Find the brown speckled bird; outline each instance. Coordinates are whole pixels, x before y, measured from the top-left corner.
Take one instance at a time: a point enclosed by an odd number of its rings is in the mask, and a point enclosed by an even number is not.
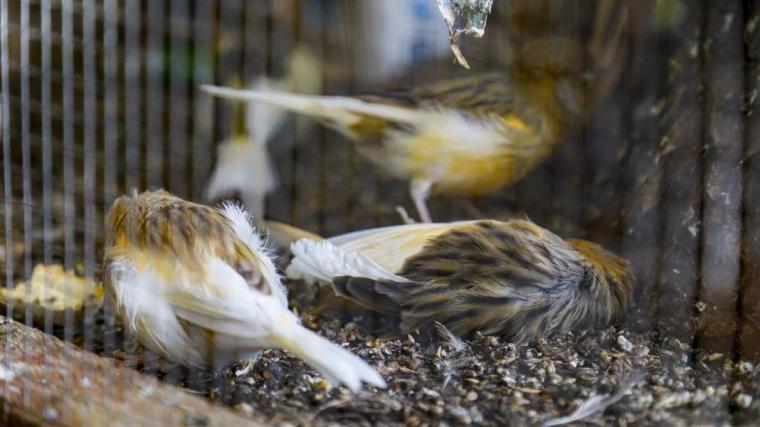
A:
[[[576,331],[605,326],[624,313],[632,300],[634,281],[628,262],[596,244],[581,240],[565,240],[529,221],[521,220],[500,221],[481,220],[449,223],[415,224],[387,227],[356,232],[324,240],[301,239],[291,246],[294,257],[287,271],[290,277],[322,280],[331,283],[336,293],[372,310],[398,316],[402,332],[440,322],[456,334],[467,335],[477,331],[489,334],[503,334],[517,341],[525,341],[559,332]]]
[[[361,359],[300,325],[299,320],[287,307],[286,295],[272,260],[244,210],[232,203],[217,209],[185,201],[164,191],[155,191],[117,198],[107,217],[108,244],[105,255],[105,282],[107,298],[117,317],[123,321],[126,330],[134,334],[142,344],[173,361],[189,365],[223,365],[236,360],[253,357],[264,348],[283,348],[297,355],[315,367],[334,384],[341,383],[356,391],[365,382],[380,387],[385,385],[383,379]]]

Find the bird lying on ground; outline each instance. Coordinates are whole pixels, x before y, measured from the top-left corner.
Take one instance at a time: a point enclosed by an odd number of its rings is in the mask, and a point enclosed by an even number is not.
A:
[[[322,240],[301,239],[290,246],[294,257],[287,270],[288,277],[329,282],[337,294],[371,310],[396,316],[402,332],[430,326],[439,321],[457,335],[467,335],[477,332],[506,335],[517,341],[528,341],[544,335],[606,326],[625,313],[632,300],[634,279],[628,262],[596,244],[582,240],[565,240],[527,220],[494,221],[478,220],[447,223],[411,224],[360,231]]]

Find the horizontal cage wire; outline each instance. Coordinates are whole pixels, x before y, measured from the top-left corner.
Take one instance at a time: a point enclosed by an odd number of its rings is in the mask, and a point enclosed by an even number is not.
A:
[[[215,401],[236,410],[207,409],[228,422],[467,424],[542,423],[573,412],[585,399],[607,395],[591,413],[606,423],[732,423],[749,426],[760,417],[760,125],[756,111],[760,86],[760,5],[754,1],[612,0],[494,0],[482,39],[462,35],[457,42],[471,69],[454,62],[448,30],[435,0],[0,0],[0,137],[2,141],[2,215],[0,257],[7,296],[19,286],[54,279],[92,291],[78,309],[51,309],[53,303],[72,304],[74,294],[47,296],[50,308],[5,300],[4,315],[30,327],[17,346],[3,328],[9,320],[0,316],[0,339],[6,344],[0,374],[5,424],[24,422],[26,413],[68,425],[92,405],[106,421],[112,416],[141,424],[209,421],[186,407]],[[407,212],[417,218],[409,182],[398,173],[398,161],[378,155],[380,142],[356,143],[330,125],[294,112],[277,124],[248,122],[255,105],[215,97],[201,90],[203,85],[261,89],[264,76],[274,89],[311,95],[366,96],[368,104],[384,98],[403,111],[435,105],[439,112],[450,107],[439,93],[424,99],[428,83],[481,75],[487,71],[508,72],[507,97],[524,90],[531,97],[503,100],[515,114],[497,116],[514,128],[533,126],[535,117],[558,135],[556,147],[536,165],[520,179],[484,195],[433,193],[427,202],[434,221],[525,219],[566,239],[585,238],[628,260],[636,283],[634,303],[623,320],[600,331],[578,331],[522,345],[497,334],[479,333],[462,340],[442,325],[442,340],[416,329],[392,338],[385,334],[388,318],[335,295],[332,288],[288,279],[288,244],[272,250],[292,308],[302,324],[368,360],[388,382],[388,389],[354,397],[326,386],[317,371],[286,350],[266,349],[250,365],[242,361],[220,367],[191,367],[168,360],[123,327],[104,293],[107,213],[118,196],[161,188],[183,199],[215,207],[229,197],[248,206],[268,245],[277,246],[278,233],[265,225],[274,220],[326,237],[402,223]],[[255,131],[268,132],[263,150],[271,157],[272,189],[254,206],[243,191],[211,198],[213,176],[225,170],[224,149],[242,135],[252,141]],[[35,387],[38,371],[13,368],[43,361],[75,373],[51,380],[53,395]],[[166,405],[125,389],[133,382],[165,397],[175,385],[203,399]],[[393,125],[358,117],[351,132],[407,132],[417,121]],[[79,382],[70,408],[57,401],[68,381],[80,375],[95,383],[90,391]],[[444,148],[432,144],[411,160],[442,158]],[[135,410],[113,415],[110,402],[125,396]],[[27,400],[16,400],[16,377],[23,379]],[[245,168],[253,176],[268,165],[265,158]],[[532,93],[522,87],[532,79],[541,83]],[[443,268],[467,258],[463,249]],[[406,252],[401,246],[388,249],[389,258]],[[489,90],[481,81],[475,97]],[[548,84],[555,92],[543,99]]]

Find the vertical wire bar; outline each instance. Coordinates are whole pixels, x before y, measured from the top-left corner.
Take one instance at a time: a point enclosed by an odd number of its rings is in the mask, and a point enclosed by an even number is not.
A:
[[[588,238],[610,250],[618,252],[620,242],[620,201],[617,171],[622,149],[624,134],[623,124],[625,113],[620,91],[620,85],[609,82],[609,94],[595,96],[595,85],[585,84],[583,112],[584,116],[589,117],[585,151],[588,162],[588,189],[586,193],[584,227],[589,229]],[[618,46],[612,46],[612,41],[608,40],[594,50],[595,54],[586,70],[601,69],[607,76],[599,76],[602,85],[609,79],[619,80],[625,59],[621,53],[622,40],[618,40]],[[609,10],[615,6],[608,1],[597,5],[595,18],[590,21],[600,22],[598,27],[595,23],[590,37],[592,45],[597,40],[605,40],[610,32],[623,31],[622,17],[627,6],[623,1],[619,11]],[[610,63],[602,64],[604,57],[612,48],[616,53]]]
[[[21,32],[20,36],[21,88],[21,115],[22,137],[22,163],[23,219],[24,249],[24,280],[31,281],[32,268],[33,229],[34,229],[32,212],[31,151],[30,129],[31,125],[30,106],[29,64],[30,60],[29,48],[30,42],[30,8],[29,1],[23,0],[21,4],[20,19]],[[24,304],[24,323],[31,326],[34,322],[32,304]],[[24,380],[23,398],[26,403],[29,398],[28,389]],[[24,353],[31,344],[27,339],[24,344]],[[13,314],[9,309],[8,317],[13,319]],[[27,294],[31,291],[31,287],[27,287]],[[10,169],[10,165],[6,163],[6,168]],[[12,256],[8,259],[14,260]],[[7,25],[7,22],[1,25]]]
[[[164,75],[166,68],[164,35],[165,27],[165,4],[163,0],[152,0],[147,3],[147,19],[146,60],[144,64],[146,80],[146,93],[144,98],[146,102],[145,119],[147,134],[144,139],[147,143],[145,151],[146,175],[146,184],[148,188],[162,187],[166,184],[164,180],[164,120],[165,116],[164,107]],[[158,363],[151,352],[141,352],[142,356],[147,369],[154,370]]]
[[[350,203],[352,197],[351,190],[355,187],[355,183],[348,181],[352,156],[355,149],[350,142],[339,137],[333,132],[327,133],[322,125],[312,120],[310,132],[320,135],[326,158],[320,161],[323,163],[324,185],[323,191],[327,199],[320,208],[324,214],[320,232],[326,235],[336,235],[346,231],[351,220],[349,215]],[[308,3],[304,6],[310,8],[305,12],[303,30],[307,40],[319,34],[320,42],[319,51],[315,53],[322,66],[322,88],[319,94],[340,93],[344,88],[338,86],[336,80],[327,73],[325,65],[329,63],[332,53],[329,34],[325,29],[329,27],[329,6],[325,1],[320,1],[317,6]],[[319,7],[321,12],[318,26],[314,24],[312,19],[305,19],[312,14],[315,7]],[[356,44],[361,43],[357,37]]]
[[[242,59],[240,55],[240,41],[242,26],[242,0],[220,0],[218,4],[219,10],[219,31],[217,35],[217,46],[222,46],[217,65],[216,75],[222,84],[228,84],[229,80],[232,76],[239,77],[242,63]],[[213,386],[223,390],[230,386],[219,376]],[[234,114],[235,108],[226,108],[235,104],[225,102],[225,111],[230,112]],[[234,132],[234,129],[229,129],[230,120],[224,122],[226,133]],[[214,353],[210,357],[215,358]]]
[[[262,9],[266,11],[266,5],[262,0],[246,1],[242,6],[243,8],[242,15],[244,19],[241,31],[241,47],[243,54],[241,73],[244,84],[249,85],[265,74],[266,58],[261,54],[268,46],[266,35],[266,23],[259,19]],[[268,200],[271,195],[279,190],[279,171],[273,162],[276,186],[272,193],[263,195],[260,200],[243,200],[250,205],[248,207],[252,212],[255,221],[264,221],[263,217],[267,212]],[[253,141],[253,135],[248,134],[249,142],[265,145],[267,151],[271,153],[272,149],[269,145],[281,129],[275,129],[269,136],[269,141]],[[252,131],[248,122],[248,105],[238,104],[244,110],[245,118],[245,128],[248,133]],[[299,0],[293,3],[293,7],[297,9]],[[253,123],[253,127],[261,126],[257,123]]]
[[[125,89],[130,95],[124,97],[125,131],[125,191],[129,192],[143,190],[145,166],[142,162],[143,131],[141,118],[143,97],[141,81],[142,54],[141,49],[142,13],[140,0],[125,0],[123,7],[124,47],[124,79]],[[128,353],[138,347],[135,336],[129,333],[124,338],[123,350]]]
[[[294,162],[292,158],[293,142],[292,133],[293,114],[286,119],[287,127],[270,142],[269,150],[275,160],[278,183],[276,192],[272,193],[266,201],[267,215],[271,218],[276,218],[290,223],[294,223],[292,212],[295,172]],[[274,0],[265,0],[261,6],[261,11],[265,18],[262,23],[266,32],[265,47],[261,52],[265,73],[272,74],[275,62],[274,55],[288,47],[282,44],[287,42],[287,31],[279,20],[275,19],[276,4]]]
[[[760,3],[753,1],[745,1],[745,7],[747,35],[745,50],[746,59],[749,63],[745,77],[745,92],[748,96],[748,104],[746,110],[746,141],[745,160],[746,164],[745,175],[745,199],[743,241],[743,269],[740,302],[741,323],[739,333],[739,356],[744,360],[760,362],[760,342],[757,338],[760,333],[760,263],[760,100],[757,95],[760,91],[760,24]]]
[[[125,189],[129,191],[141,188],[141,179],[140,175],[143,165],[141,164],[142,128],[140,119],[142,100],[140,81],[141,65],[140,37],[141,33],[141,16],[140,0],[125,0],[124,5],[124,77],[125,89],[129,91],[129,97],[124,97],[125,123]]]
[[[8,28],[8,5],[7,0],[0,0],[0,74],[2,94],[1,98],[2,103],[0,111],[0,123],[2,127],[3,173],[4,222],[5,248],[6,257],[5,262],[6,281],[5,286],[10,290],[13,286],[13,273],[14,265],[12,256],[13,238],[12,209],[11,165],[10,148],[10,113],[9,102],[10,90],[9,75]],[[10,414],[7,397],[9,392],[7,382],[3,392],[3,414]],[[11,318],[13,309],[8,301],[5,308]],[[6,340],[5,354],[9,353],[10,340]],[[6,418],[4,420],[7,425],[10,421]],[[6,360],[2,360],[7,369]]]
[[[51,15],[51,0],[42,0],[40,8],[41,54],[41,74],[42,128],[42,187],[43,233],[43,258],[46,265],[51,264],[52,258],[51,248],[52,242],[52,147],[52,131],[50,107],[51,103],[51,81],[50,74],[52,66],[52,45],[51,34],[52,30]],[[46,308],[44,314],[44,332],[53,334],[52,311]],[[47,355],[47,350],[43,353]]]
[[[193,144],[193,197],[198,198],[202,197],[204,190],[212,156],[211,148],[213,119],[213,102],[211,97],[198,91],[198,87],[202,84],[212,82],[214,66],[213,43],[214,29],[213,2],[209,0],[196,0],[195,5],[194,30],[194,49],[193,78],[195,94],[194,99]]]
[[[187,88],[189,69],[187,50],[189,43],[188,30],[191,19],[188,0],[171,0],[170,5],[169,31],[170,35],[170,63],[168,69],[170,74],[169,137],[169,148],[171,154],[169,158],[169,186],[171,190],[182,197],[187,197],[187,184],[188,180],[187,167],[187,122],[188,112],[186,107],[188,99]]]
[[[104,146],[103,155],[103,190],[102,199],[103,209],[107,210],[113,198],[118,192],[117,178],[118,118],[118,89],[117,85],[118,63],[118,7],[117,0],[105,0],[103,4],[103,35],[102,39],[103,55],[104,88],[103,105],[104,124],[103,135]],[[106,316],[107,333],[104,338],[105,353],[110,354],[115,348],[115,343],[111,334],[114,319],[108,307],[105,308]]]
[[[741,2],[734,0],[722,2],[708,2],[706,32],[712,39],[705,53],[705,133],[702,256],[702,281],[699,292],[699,299],[707,304],[707,308],[701,313],[700,324],[704,326],[698,334],[698,345],[708,351],[730,353],[734,350],[738,288],[740,269],[740,255],[742,224],[741,217],[743,184],[742,179],[742,164],[744,127],[742,108],[744,83],[743,18]]]
[[[30,98],[29,77],[29,34],[30,30],[29,7],[29,1],[23,0],[21,4],[20,24],[21,28],[21,102],[21,166],[23,174],[24,228],[24,280],[31,281],[32,269],[32,246],[34,242],[32,235],[33,229],[32,210],[31,148],[30,133],[31,121],[29,105]],[[24,304],[24,324],[32,326],[34,322],[33,312],[31,304]],[[23,398],[26,402],[29,398],[29,391],[26,380],[24,382]],[[24,354],[31,345],[31,337],[24,342]],[[27,287],[27,293],[31,292],[31,287]],[[10,312],[8,317],[13,317]]]
[[[50,107],[51,103],[51,83],[50,72],[52,67],[51,18],[51,0],[42,0],[40,21],[42,37],[41,56],[42,77],[41,81],[42,121],[42,172],[43,224],[43,237],[44,247],[43,256],[46,266],[52,262],[52,255],[51,251],[53,219],[52,210],[52,131]],[[44,328],[45,332],[52,333],[52,313],[47,309],[45,313]]]
[[[93,0],[83,0],[82,8],[83,66],[84,85],[83,96],[84,125],[83,140],[83,176],[84,188],[83,194],[84,216],[84,242],[85,276],[89,279],[94,279],[95,263],[95,246],[96,230],[100,229],[97,217],[96,192],[96,149],[97,113],[96,60],[95,56],[96,46],[95,26],[96,22],[96,8]],[[88,349],[92,347],[94,335],[92,328],[84,328],[84,346]]]
[[[21,65],[21,119],[22,137],[23,209],[24,259],[24,280],[29,280],[32,273],[32,249],[33,241],[32,236],[33,228],[31,168],[30,113],[29,102],[30,98],[29,75],[29,30],[30,22],[29,1],[22,1],[20,15],[21,37],[20,59]],[[33,321],[31,306],[25,306],[25,324],[32,326]]]
[[[164,58],[165,53],[164,46],[164,0],[150,0],[148,4],[147,52],[148,58],[145,65],[147,82],[146,87],[147,91],[145,99],[147,103],[146,113],[147,143],[146,151],[147,181],[147,187],[163,186],[164,133],[163,74],[165,69]]]
[[[74,125],[73,121],[74,107],[73,80],[74,75],[73,52],[73,0],[62,0],[61,28],[63,39],[62,51],[63,61],[63,93],[62,97],[63,109],[63,175],[64,197],[64,266],[66,270],[73,268],[73,257],[75,250],[76,207],[74,201],[74,189],[75,179],[73,162],[74,158]],[[72,311],[66,311],[64,322],[64,339],[70,342],[73,338],[73,315]],[[64,294],[64,301],[68,296]]]
[[[375,207],[379,203],[385,203],[376,196],[379,180],[378,175],[383,173],[357,152],[355,146],[345,138],[341,138],[342,149],[348,151],[348,168],[347,179],[350,184],[350,199],[346,212],[346,230],[370,228],[379,225]],[[337,22],[323,24],[323,31],[333,25],[339,25],[339,46],[338,52],[325,52],[327,56],[347,63],[346,68],[350,73],[348,81],[341,82],[342,88],[354,93],[367,86],[370,77],[361,72],[364,67],[356,51],[351,48],[365,41],[358,41],[358,37],[368,37],[360,31],[357,22],[370,5],[370,1],[359,2],[342,1],[334,3],[333,7],[337,8]],[[357,43],[350,43],[355,36]],[[372,37],[377,37],[377,33],[373,33]],[[412,206],[411,212],[416,212]],[[410,200],[407,194],[406,201]],[[330,4],[326,2],[322,5]]]
[[[194,4],[192,34],[192,48],[194,53],[192,63],[193,101],[192,148],[192,186],[190,194],[197,200],[203,197],[212,155],[213,123],[213,102],[210,96],[197,90],[201,84],[213,82],[214,59],[213,48],[214,34],[216,30],[214,0],[196,0]],[[187,386],[192,389],[200,391],[207,391],[207,386],[204,380],[204,376],[200,371],[192,369],[187,380]]]
[[[320,199],[324,193],[323,182],[320,172],[320,162],[321,154],[324,144],[324,132],[323,127],[316,128],[312,118],[299,115],[294,117],[293,132],[295,157],[293,166],[297,172],[293,178],[293,184],[295,189],[292,209],[298,226],[321,234],[321,218],[325,213],[322,208],[323,204]],[[288,29],[292,39],[292,45],[285,56],[277,60],[283,64],[283,78],[290,78],[285,73],[289,72],[288,63],[295,49],[302,48],[301,44],[305,41],[302,36],[302,29],[298,28],[301,20],[294,16]],[[294,2],[293,7],[298,8],[293,15],[300,13],[301,2]],[[315,42],[309,48],[320,47]],[[322,8],[322,17],[324,20],[324,8]],[[322,33],[322,39],[326,34]]]
[[[190,41],[191,16],[188,0],[170,0],[169,25],[170,41],[169,45],[170,63],[168,69],[170,77],[169,134],[169,147],[171,155],[169,157],[169,188],[176,194],[184,198],[188,197],[187,141],[189,140],[187,132],[188,104],[187,84],[190,79],[190,71],[188,59],[188,48]],[[174,384],[181,384],[183,372],[186,380],[186,370],[180,368],[169,371],[163,379],[169,383]]]
[[[119,49],[118,36],[118,5],[117,0],[105,0],[103,4],[103,34],[102,38],[104,87],[103,106],[104,123],[103,182],[104,193],[103,198],[104,208],[107,208],[118,188],[117,179],[118,168],[116,163],[118,144],[118,100],[119,94],[117,82],[118,74]]]
[[[103,193],[101,197],[102,208],[106,211],[109,207],[112,200],[118,191],[117,177],[118,120],[118,61],[119,55],[118,28],[119,11],[117,0],[105,0],[102,5],[103,22],[102,40],[103,57],[102,61],[103,73],[103,136]],[[103,346],[104,354],[110,357],[117,348],[116,340],[114,335],[115,327],[115,317],[107,303],[104,307],[104,322],[105,332],[103,336]]]

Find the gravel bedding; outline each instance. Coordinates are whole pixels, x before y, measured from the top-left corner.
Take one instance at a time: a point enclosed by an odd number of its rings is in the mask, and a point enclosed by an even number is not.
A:
[[[385,391],[366,387],[357,396],[342,387],[332,388],[321,376],[302,361],[281,350],[265,350],[254,364],[238,363],[219,370],[190,370],[164,361],[129,340],[123,341],[118,327],[108,328],[112,342],[123,342],[107,353],[97,341],[95,351],[112,354],[125,364],[178,385],[245,414],[277,424],[306,425],[540,425],[570,414],[589,399],[597,402],[582,423],[600,425],[760,425],[760,367],[748,362],[735,362],[730,355],[700,352],[675,338],[661,338],[615,326],[579,335],[569,334],[541,340],[529,345],[516,345],[498,337],[478,335],[457,343],[438,334],[424,331],[400,337],[374,332],[362,314],[352,316],[343,311],[343,317],[300,312],[305,325],[356,353],[377,368],[389,384]]]

